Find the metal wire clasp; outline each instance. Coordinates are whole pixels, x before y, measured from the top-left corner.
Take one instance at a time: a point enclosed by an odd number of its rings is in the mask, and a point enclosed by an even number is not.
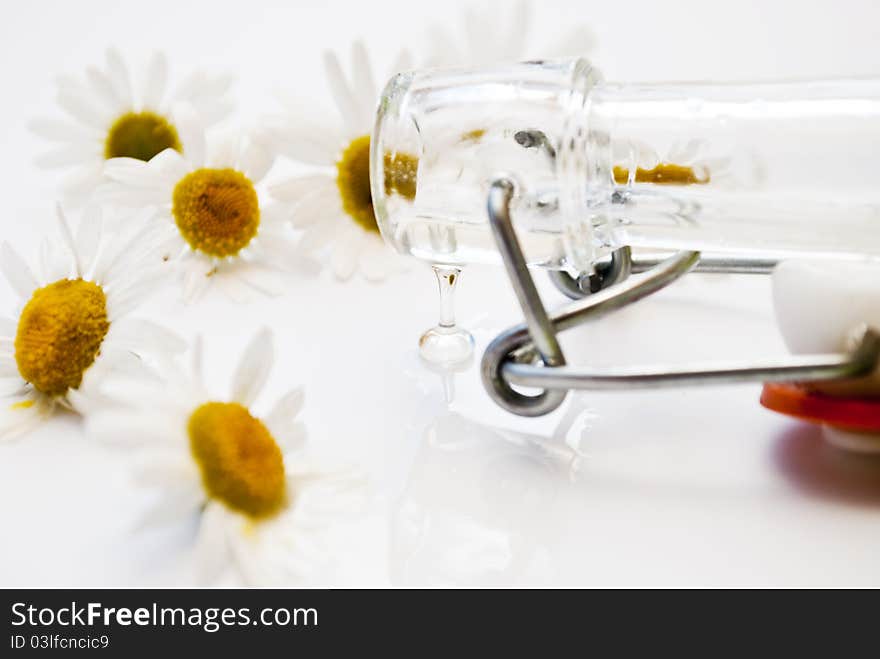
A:
[[[568,366],[557,338],[557,333],[620,309],[658,291],[692,271],[767,273],[772,271],[775,261],[749,257],[715,257],[703,260],[697,251],[681,251],[663,260],[652,258],[640,261],[634,259],[629,248],[618,250],[607,266],[579,280],[556,275],[555,284],[575,301],[550,315],[544,307],[528,268],[510,217],[510,203],[514,194],[514,184],[506,179],[496,179],[490,187],[487,209],[493,235],[526,321],[501,333],[487,347],[481,362],[481,377],[489,394],[502,408],[521,416],[541,416],[560,407],[570,389],[606,390],[744,382],[819,381],[855,378],[870,374],[880,363],[880,333],[868,327],[860,328],[853,337],[854,348],[847,354],[792,356],[779,360],[747,364],[735,363],[710,363],[681,368],[662,365],[636,368],[590,369]],[[529,394],[516,390],[515,386],[540,389],[539,393]]]

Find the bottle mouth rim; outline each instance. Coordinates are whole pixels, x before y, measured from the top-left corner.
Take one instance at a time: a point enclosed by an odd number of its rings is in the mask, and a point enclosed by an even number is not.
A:
[[[498,108],[522,103],[543,113],[556,113],[559,122],[547,134],[554,158],[556,149],[565,142],[562,129],[571,122],[570,113],[581,111],[592,88],[602,77],[588,59],[570,57],[498,64],[481,67],[461,67],[418,70],[395,74],[385,85],[378,101],[370,146],[370,187],[377,226],[384,241],[400,253],[407,254],[411,248],[404,232],[397,227],[408,200],[412,201],[422,187],[424,167],[443,167],[447,146],[451,163],[472,133],[482,149],[503,134],[507,136],[505,120],[498,117]],[[398,189],[394,165],[398,159],[408,160],[414,175],[411,187],[404,191]],[[461,160],[466,168],[479,169],[479,158],[468,152]],[[548,171],[557,177],[571,163],[550,163]],[[436,122],[439,111],[451,110],[450,126]],[[440,192],[431,187],[431,207],[437,212]],[[492,135],[487,137],[483,125],[470,125],[470,116],[481,118]],[[523,128],[532,128],[527,113],[523,119]],[[477,204],[475,200],[472,205],[472,221],[476,218]],[[523,90],[529,88],[538,91],[533,96]],[[508,171],[507,164],[502,162],[502,170]]]
[[[406,97],[415,74],[414,72],[401,72],[391,77],[384,87],[379,97],[370,143],[370,169],[369,176],[374,215],[382,238],[386,243],[393,246],[399,253],[403,250],[395,242],[389,224],[389,214],[386,203],[385,192],[383,140],[382,127],[389,125],[389,117],[394,116],[400,117],[401,111],[400,106]]]

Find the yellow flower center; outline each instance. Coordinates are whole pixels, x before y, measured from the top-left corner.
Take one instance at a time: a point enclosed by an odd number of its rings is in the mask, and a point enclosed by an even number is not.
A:
[[[62,395],[72,388],[79,388],[85,371],[93,364],[110,325],[107,315],[105,293],[99,285],[82,279],[71,280],[63,279],[36,290],[21,312],[14,344],[16,363],[21,377],[45,395]]]
[[[117,119],[110,128],[105,143],[105,158],[129,157],[147,161],[167,148],[171,148],[179,152],[183,149],[176,129],[167,119],[153,112],[144,111],[126,113]]]
[[[193,249],[215,257],[235,256],[248,245],[257,233],[260,219],[260,212],[257,194],[252,183],[244,174],[232,169],[202,168],[188,174],[177,183],[174,189],[172,212],[181,235]]]
[[[231,509],[255,519],[267,518],[279,512],[287,502],[286,480],[281,450],[265,425],[258,419],[252,416],[247,408],[237,403],[208,402],[198,407],[189,418],[188,429],[191,451],[200,468],[203,485],[210,496],[220,501]]]
[[[707,171],[704,177],[700,178],[692,167],[670,163],[660,163],[649,169],[637,167],[634,178],[636,182],[663,185],[682,185],[705,184],[711,179]],[[615,183],[624,184],[629,181],[629,171],[626,167],[614,166],[613,172]]]
[[[343,152],[337,164],[337,185],[342,202],[343,210],[362,228],[368,231],[379,232],[374,212],[370,183],[370,136],[366,135],[353,140]],[[393,154],[386,152],[384,156],[385,186],[386,194],[396,193],[410,200],[415,199],[418,162],[415,156],[401,153]]]

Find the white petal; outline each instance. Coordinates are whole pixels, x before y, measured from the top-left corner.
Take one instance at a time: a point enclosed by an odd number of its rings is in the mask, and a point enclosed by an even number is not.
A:
[[[83,144],[102,139],[99,131],[89,129],[81,125],[50,119],[37,118],[30,121],[27,126],[32,132],[46,139],[58,142],[67,142]]]
[[[732,158],[728,157],[718,157],[716,158],[700,159],[697,164],[711,175],[724,175],[729,168],[732,162]]]
[[[158,110],[164,97],[168,73],[168,67],[167,60],[163,52],[155,52],[148,65],[145,78],[142,103],[145,108],[154,110]]]
[[[267,420],[266,424],[273,436],[279,444],[283,453],[287,454],[300,452],[307,445],[308,439],[308,435],[305,425],[300,422],[268,422]]]
[[[57,100],[59,105],[73,117],[79,121],[91,127],[101,130],[106,130],[109,117],[80,96],[66,89],[59,90]]]
[[[30,269],[19,255],[9,244],[4,242],[0,248],[0,268],[12,287],[19,296],[25,300],[29,299],[34,291],[39,287],[36,279]]]
[[[326,174],[313,174],[286,179],[273,184],[268,187],[269,194],[274,198],[282,201],[296,203],[304,200],[304,198],[318,190],[335,189],[334,179]]]
[[[338,242],[334,247],[331,259],[333,271],[337,278],[344,281],[349,279],[358,267],[358,261],[363,244],[363,238],[362,231],[358,230]]]
[[[102,228],[102,215],[101,208],[96,205],[90,205],[83,212],[77,232],[76,239],[76,251],[79,258],[83,273],[89,272],[93,266],[101,238]]]
[[[128,99],[120,96],[111,78],[106,74],[94,67],[88,67],[86,73],[90,88],[100,100],[106,109],[111,112],[118,112],[122,110],[128,109]]]
[[[206,163],[207,153],[207,148],[205,132],[201,118],[191,106],[186,104],[176,104],[172,109],[172,114],[178,131],[185,156],[190,163],[200,166]]]
[[[204,380],[203,375],[203,339],[201,335],[197,335],[193,341],[191,349],[191,369],[193,376],[197,383],[202,384]]]
[[[288,225],[292,211],[290,205],[270,202],[261,206],[260,213],[260,225],[259,227],[260,235],[267,235],[271,231],[279,231]]]
[[[171,200],[173,188],[184,176],[191,172],[190,163],[181,153],[169,147],[153,157],[149,162],[149,168],[154,173],[163,181],[163,191],[168,199]]]
[[[281,423],[289,421],[297,416],[303,407],[305,398],[304,389],[300,387],[289,392],[276,402],[266,418],[266,423]]]
[[[347,130],[350,135],[360,134],[365,128],[361,121],[361,113],[355,96],[349,86],[342,71],[339,61],[335,54],[331,52],[325,52],[324,57],[325,72],[332,95],[341,114]]]
[[[84,373],[83,380],[77,391],[82,394],[77,401],[71,397],[74,410],[82,414],[87,414],[106,406],[109,397],[104,385],[109,380],[115,384],[121,381],[148,381],[157,379],[157,374],[150,364],[131,351],[108,343],[105,340],[95,361]],[[88,407],[83,407],[84,402]]]
[[[360,260],[360,269],[365,278],[370,281],[380,281],[386,278],[390,271],[393,269],[391,261],[397,258],[397,255],[390,250],[384,249],[367,248],[361,255]]]
[[[94,193],[94,201],[103,205],[116,206],[129,209],[149,208],[153,209],[167,203],[170,195],[163,194],[161,187],[157,185],[144,187],[134,186],[113,181],[109,181],[96,187]]]
[[[354,93],[361,115],[359,122],[366,126],[371,124],[377,98],[377,86],[373,75],[368,53],[362,41],[358,40],[352,44],[352,78]]]
[[[241,135],[236,131],[232,131],[221,136],[209,144],[207,162],[208,167],[236,167],[240,149]]]
[[[66,176],[62,183],[62,192],[64,201],[70,203],[82,203],[83,199],[91,195],[95,188],[103,179],[103,166],[105,161],[102,158],[94,162],[81,165]]]
[[[254,183],[259,183],[265,176],[271,167],[274,161],[274,155],[271,150],[251,140],[246,146],[243,151],[241,158],[240,167],[244,174]]]
[[[114,242],[100,251],[94,270],[95,281],[104,284],[113,284],[118,272],[120,276],[131,272],[137,258],[143,258],[157,248],[164,237],[176,230],[159,220],[154,211],[147,209],[129,219],[130,225],[139,229],[123,237],[118,235]]]
[[[251,263],[248,268],[242,271],[240,275],[240,279],[251,287],[264,295],[272,297],[281,295],[285,292],[285,288],[280,273],[273,269],[256,263]],[[281,263],[282,267],[287,264]]]
[[[201,71],[196,71],[183,79],[175,91],[175,97],[190,102],[195,99],[201,99],[211,101],[220,98],[230,91],[234,78],[231,74],[219,74],[211,75]]]
[[[300,203],[296,205],[291,216],[291,225],[295,228],[304,228],[323,220],[333,223],[341,211],[341,201],[339,197],[339,191],[334,182],[325,179],[309,194],[301,199]]]
[[[100,150],[95,145],[83,145],[78,143],[58,147],[36,157],[35,162],[39,167],[50,168],[63,167],[81,164],[97,159],[101,158]]]
[[[229,99],[213,99],[209,100],[201,99],[192,99],[191,102],[206,126],[212,126],[231,115],[236,105]]]
[[[223,294],[236,304],[250,304],[257,296],[257,291],[244,280],[240,273],[232,272],[227,268],[223,268],[213,277],[214,283]]]
[[[224,98],[229,92],[234,80],[234,76],[226,74],[209,75],[199,71],[183,79],[172,95],[175,100],[192,106],[202,121],[207,125],[211,125],[225,118],[232,110],[234,106],[228,99]]]
[[[231,513],[226,512],[219,503],[211,502],[206,507],[202,514],[198,536],[195,549],[198,574],[199,581],[206,584],[215,582],[228,567],[229,559],[229,549],[226,528],[227,518]]]
[[[305,230],[297,245],[298,251],[308,254],[319,252],[329,244],[340,231],[340,225],[344,218],[331,217],[319,222],[313,224]]]
[[[280,125],[269,126],[264,129],[266,134],[258,139],[269,143],[281,153],[296,161],[321,166],[333,166],[337,159],[346,140],[341,131],[325,124],[326,120],[320,122],[297,114]]]
[[[130,106],[133,102],[129,72],[120,54],[116,49],[111,48],[106,51],[106,64],[109,77],[112,82],[117,95],[124,100],[126,104]]]
[[[56,203],[56,217],[62,239],[65,245],[73,257],[75,268],[75,273],[77,277],[81,277],[83,273],[83,269],[77,253],[75,241],[68,222],[60,204]]]
[[[187,346],[186,341],[174,332],[148,320],[129,318],[125,318],[115,321],[109,331],[106,339],[121,347],[126,348],[138,354],[163,353],[167,354],[183,352]]]
[[[63,249],[58,246],[57,241],[50,240],[48,236],[44,236],[39,247],[39,273],[40,281],[49,282],[54,281],[71,276],[72,256],[68,251]]]
[[[262,260],[267,264],[282,269],[287,270],[296,259],[298,251],[296,245],[285,237],[274,235],[267,235],[267,232],[262,232],[261,236],[265,238],[260,240],[260,249],[262,253]]]
[[[210,266],[206,267],[201,258],[195,256],[194,263],[188,264],[184,271],[184,280],[182,294],[182,298],[185,304],[191,304],[198,300],[205,293],[211,282],[212,277],[206,276],[210,270]]]
[[[269,329],[265,328],[257,333],[245,351],[240,361],[233,378],[232,391],[232,399],[247,407],[251,405],[262,389],[267,380],[273,364],[274,358],[273,336]]]
[[[33,401],[28,407],[19,406],[6,410],[0,415],[0,441],[11,440],[20,437],[32,429],[50,414],[52,410],[52,406],[39,400],[32,393],[24,396],[20,402]]]
[[[697,137],[686,142],[681,142],[674,144],[667,155],[667,160],[671,162],[688,164],[692,162],[699,152],[704,148],[706,141]]]
[[[135,187],[151,187],[155,185],[157,180],[156,172],[151,169],[148,163],[136,158],[126,157],[116,157],[107,160],[104,165],[104,175],[110,179]]]
[[[111,289],[106,289],[108,297],[108,310],[111,322],[117,321],[141,305],[158,290],[170,275],[167,268],[157,267],[152,272],[137,274],[131,279],[129,284]]]
[[[159,276],[163,270],[160,258],[163,254],[160,250],[168,236],[178,231],[170,222],[164,222],[161,214],[140,214],[141,218],[145,217],[149,220],[142,224],[137,215],[129,219],[132,228],[139,229],[129,241],[118,240],[116,234],[113,244],[107,246],[117,249],[116,255],[109,248],[101,253],[111,252],[110,259],[103,263],[101,282],[114,289],[123,281],[134,282],[138,279]]]

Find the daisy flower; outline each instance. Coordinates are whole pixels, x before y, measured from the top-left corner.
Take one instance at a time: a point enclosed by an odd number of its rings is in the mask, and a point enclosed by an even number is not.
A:
[[[129,318],[128,314],[154,289],[162,274],[149,247],[152,243],[147,231],[123,238],[119,233],[111,240],[103,239],[101,213],[94,207],[86,208],[75,237],[59,206],[58,213],[62,242],[60,246],[46,239],[41,245],[39,263],[36,274],[6,242],[0,246],[0,269],[21,301],[16,316],[0,318],[0,394],[6,399],[0,410],[0,438],[19,436],[59,407],[81,412],[101,380],[113,371],[142,372],[141,355],[178,351],[183,347],[173,335],[152,323]]]
[[[314,105],[290,103],[285,116],[268,118],[263,139],[271,140],[281,153],[296,161],[321,168],[315,172],[275,183],[268,190],[274,198],[292,207],[291,220],[294,227],[303,230],[299,246],[302,251],[318,256],[329,250],[332,270],[339,279],[347,280],[358,270],[368,280],[380,280],[402,267],[402,259],[383,243],[374,214],[369,175],[370,139],[379,94],[366,49],[360,41],[352,45],[352,77],[347,79],[335,54],[326,52],[324,61],[328,83],[342,120],[342,126],[329,127],[302,115],[301,108]],[[401,177],[413,184],[417,160],[397,162]],[[403,51],[392,68],[392,73],[408,68],[409,55]]]
[[[685,141],[678,141],[672,144],[666,154],[662,157],[646,143],[634,140],[620,142],[616,144],[613,155],[614,159],[613,176],[618,184],[646,183],[660,185],[699,185],[726,179],[730,174],[731,157],[712,157],[707,154],[708,144],[705,140],[696,138]]]
[[[428,40],[430,54],[426,59],[426,65],[431,67],[466,66],[479,66],[530,59],[588,55],[595,49],[597,39],[585,25],[576,25],[565,34],[555,36],[553,41],[536,50],[529,47],[533,10],[530,2],[523,0],[514,4],[485,3],[478,8],[472,7],[465,11],[464,19],[459,27],[452,31],[437,25],[430,28]]]
[[[326,583],[334,569],[333,553],[328,547],[344,523],[354,518],[365,502],[365,480],[352,473],[319,469],[306,450],[306,431],[297,418],[303,404],[303,392],[297,388],[283,395],[264,417],[252,410],[269,376],[274,359],[272,333],[265,329],[257,333],[244,352],[234,374],[229,398],[210,393],[203,382],[201,342],[195,342],[191,374],[169,362],[163,382],[139,383],[129,391],[128,405],[113,405],[88,416],[88,432],[113,442],[134,442],[139,452],[137,480],[156,489],[158,496],[146,519],[155,524],[184,523],[196,516],[198,528],[193,557],[205,583],[241,581],[252,585]]]
[[[267,203],[259,185],[272,164],[274,156],[263,144],[237,135],[213,142],[209,151],[202,133],[185,155],[169,148],[147,162],[132,158],[114,158],[107,161],[104,171],[108,181],[99,191],[99,198],[122,207],[154,209],[160,225],[164,227],[167,258],[178,258],[183,274],[183,297],[188,302],[198,298],[213,281],[235,300],[247,300],[256,292],[271,295],[282,292],[279,274],[295,257],[295,246],[286,233],[288,229],[283,209]]]
[[[194,73],[171,90],[167,58],[161,53],[155,53],[147,65],[142,84],[134,86],[127,66],[118,52],[112,49],[107,50],[105,68],[89,67],[82,78],[66,76],[59,80],[57,102],[66,115],[65,119],[37,119],[30,125],[33,131],[54,143],[53,147],[36,161],[42,166],[72,170],[64,185],[65,194],[71,199],[84,198],[101,182],[104,160],[117,157],[127,157],[147,161],[168,147],[184,154],[189,151],[195,117],[206,125],[215,123],[230,113],[232,106],[227,96],[231,83],[230,76]]]

